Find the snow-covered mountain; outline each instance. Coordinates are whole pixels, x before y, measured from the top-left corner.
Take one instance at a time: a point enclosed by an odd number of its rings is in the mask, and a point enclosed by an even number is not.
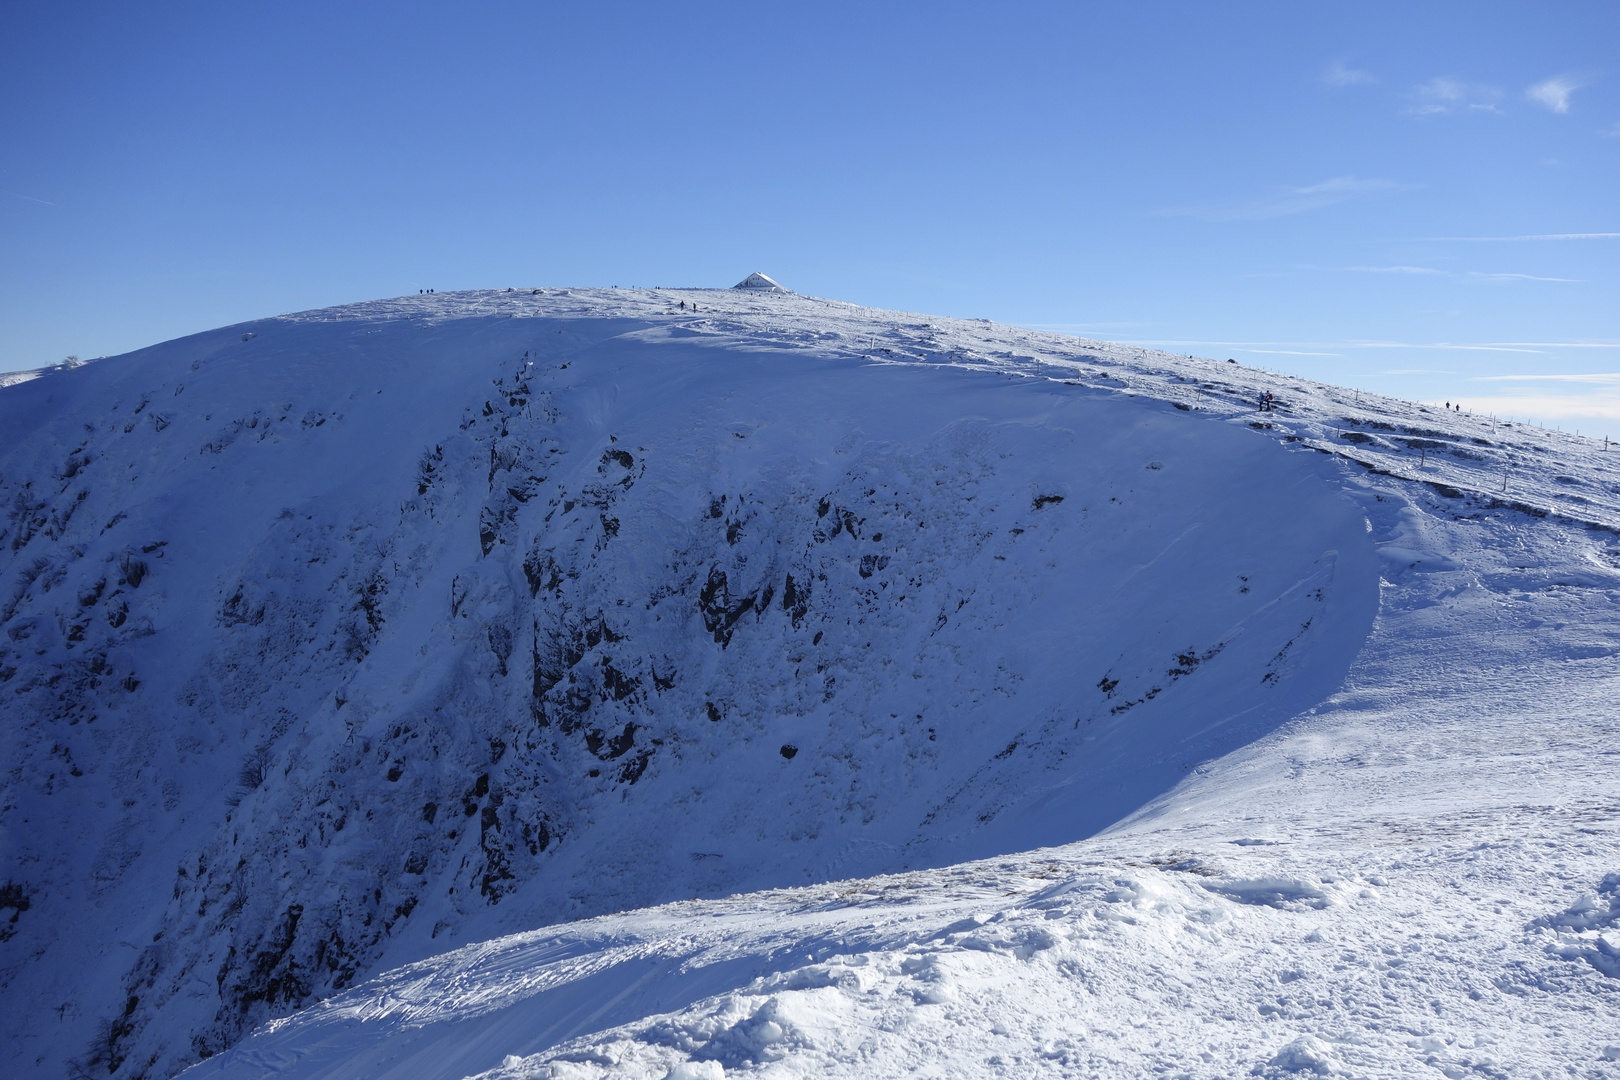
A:
[[[885,312],[757,290],[510,290],[406,297],[234,326],[0,388],[0,710],[5,736],[0,938],[8,1075],[163,1077],[206,1057],[200,1076],[1138,1075],[1308,1071],[1377,1075],[1620,1075],[1620,768],[1616,768],[1620,454],[1572,437],[1335,389],[1224,363],[964,321]]]

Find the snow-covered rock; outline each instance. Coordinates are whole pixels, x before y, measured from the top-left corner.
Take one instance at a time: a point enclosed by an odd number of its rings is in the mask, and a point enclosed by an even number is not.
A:
[[[963,1075],[1356,1074],[1605,1067],[1599,1015],[1620,983],[1605,970],[1617,795],[1613,754],[1620,475],[1591,444],[1226,365],[960,320],[922,319],[763,290],[522,290],[409,297],[228,327],[0,391],[0,707],[6,741],[0,959],[11,1074],[161,1076],[208,1055],[199,1076]]]

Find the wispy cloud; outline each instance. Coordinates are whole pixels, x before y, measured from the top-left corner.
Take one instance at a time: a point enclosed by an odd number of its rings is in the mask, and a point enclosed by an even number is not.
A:
[[[1419,275],[1450,276],[1449,272],[1434,268],[1418,266],[1397,265],[1380,267],[1372,266],[1354,266],[1342,268],[1347,271],[1356,272]]]
[[[1614,123],[1614,125],[1600,133],[1601,137],[1612,138],[1620,138],[1620,122]]]
[[[1620,232],[1583,232],[1579,233],[1540,234],[1497,236],[1461,236],[1406,238],[1403,242],[1506,242],[1620,239]]]
[[[1583,373],[1581,374],[1515,374],[1471,377],[1471,381],[1484,382],[1531,382],[1574,383],[1600,385],[1611,385],[1620,388],[1620,373]]]
[[[1388,266],[1349,266],[1340,269],[1350,272],[1429,276],[1468,279],[1484,281],[1531,281],[1565,283],[1579,283],[1584,279],[1571,279],[1510,272],[1482,272],[1478,271],[1456,272],[1431,267],[1404,265]]]
[[[1270,195],[1240,203],[1216,206],[1176,208],[1163,211],[1166,216],[1188,216],[1218,221],[1261,220],[1290,216],[1331,206],[1364,196],[1396,189],[1401,186],[1393,181],[1378,179],[1360,179],[1353,176],[1332,178],[1313,185],[1282,188]]]
[[[1537,354],[1545,352],[1545,348],[1519,343],[1452,343],[1448,342],[1426,343],[1382,342],[1365,342],[1360,347],[1371,349],[1401,349],[1476,352],[1491,352]]]
[[[1377,79],[1369,72],[1349,67],[1343,60],[1335,60],[1321,73],[1321,83],[1334,87],[1343,87],[1375,83]]]
[[[1471,377],[1470,382],[1493,384],[1510,384],[1514,389],[1505,393],[1493,392],[1484,396],[1462,399],[1462,404],[1474,410],[1513,415],[1527,415],[1547,420],[1586,419],[1620,420],[1620,373],[1544,374],[1527,373]]]
[[[1499,90],[1485,85],[1467,83],[1451,78],[1438,76],[1414,88],[1410,95],[1412,103],[1409,111],[1416,115],[1435,115],[1469,111],[1501,112],[1496,103],[1502,96]]]
[[[1466,275],[1472,279],[1499,281],[1513,281],[1517,280],[1558,283],[1581,283],[1583,279],[1572,279],[1516,273],[1490,273],[1471,271]]]
[[[1557,114],[1568,114],[1570,106],[1570,97],[1573,92],[1593,82],[1592,77],[1569,74],[1562,74],[1546,79],[1527,88],[1525,97]]]
[[[7,190],[3,190],[0,193],[24,200],[48,206],[56,206],[57,204],[46,200]]]
[[[1520,342],[1498,343],[1504,345],[1509,345],[1531,349],[1613,349],[1620,350],[1620,341],[1615,342]]]
[[[1450,400],[1472,412],[1511,417],[1530,417],[1542,421],[1599,421],[1595,435],[1602,436],[1605,422],[1620,421],[1620,386],[1595,393],[1590,392],[1577,394],[1539,393],[1455,398]],[[1594,434],[1592,427],[1586,426],[1588,435]]]

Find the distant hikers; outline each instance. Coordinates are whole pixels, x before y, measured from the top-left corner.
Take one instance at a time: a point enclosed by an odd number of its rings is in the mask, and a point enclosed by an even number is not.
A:
[[[686,308],[686,304],[683,299],[678,306],[683,310]]]
[[[1268,390],[1261,394],[1259,400],[1259,407],[1260,411],[1265,412],[1275,411],[1275,400],[1272,392]]]

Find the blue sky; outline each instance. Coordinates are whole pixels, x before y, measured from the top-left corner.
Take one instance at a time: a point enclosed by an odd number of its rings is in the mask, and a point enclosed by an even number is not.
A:
[[[0,26],[0,371],[117,352],[229,322],[435,286],[728,284],[759,268],[799,291],[879,306],[1027,324],[1223,357],[1417,399],[1449,399],[1620,437],[1620,4],[1609,3],[1286,4],[313,4],[11,4]]]

